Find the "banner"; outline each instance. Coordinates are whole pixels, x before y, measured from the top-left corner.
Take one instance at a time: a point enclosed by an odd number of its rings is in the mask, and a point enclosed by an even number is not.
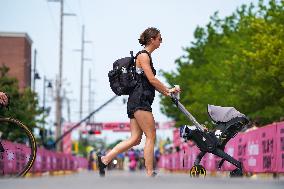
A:
[[[281,123],[277,123],[277,127],[276,142],[277,146],[276,155],[277,153],[276,160],[277,172],[284,172],[284,122],[279,122]]]

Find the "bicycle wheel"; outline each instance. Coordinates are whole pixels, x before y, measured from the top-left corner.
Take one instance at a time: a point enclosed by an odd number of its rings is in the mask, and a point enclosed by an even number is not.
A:
[[[34,136],[27,126],[26,126],[19,121],[15,119],[11,118],[0,118],[0,177],[18,177],[25,176],[32,166],[35,160],[36,156],[36,152],[37,150],[35,138]]]
[[[205,177],[206,175],[206,169],[201,165],[195,165],[191,168],[190,172],[190,176],[193,177],[197,177],[201,176]]]

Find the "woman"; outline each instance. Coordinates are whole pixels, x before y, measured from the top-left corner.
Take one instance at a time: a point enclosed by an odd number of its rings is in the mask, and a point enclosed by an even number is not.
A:
[[[146,29],[140,36],[139,43],[145,48],[136,54],[136,66],[137,78],[138,82],[136,86],[129,96],[127,104],[127,114],[130,119],[131,137],[128,139],[118,144],[108,153],[104,156],[98,153],[98,161],[100,173],[101,177],[105,175],[105,169],[108,163],[110,163],[118,154],[123,152],[140,143],[143,132],[146,137],[146,141],[144,149],[144,157],[145,161],[146,173],[149,176],[155,176],[156,174],[153,169],[154,157],[154,148],[156,136],[155,123],[153,115],[151,106],[153,102],[155,95],[155,89],[164,95],[169,97],[171,93],[181,92],[177,88],[173,88],[169,89],[155,77],[156,71],[153,66],[153,64],[151,56],[152,52],[158,48],[162,42],[162,38],[159,30],[155,28],[151,27]]]

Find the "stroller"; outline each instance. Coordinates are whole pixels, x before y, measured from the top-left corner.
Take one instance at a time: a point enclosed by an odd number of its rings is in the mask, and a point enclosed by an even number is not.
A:
[[[236,166],[236,169],[230,172],[230,177],[243,176],[242,163],[238,161],[232,157],[228,154],[224,152],[225,146],[230,139],[236,136],[238,132],[242,130],[249,122],[248,118],[243,114],[238,111],[232,107],[225,107],[210,105],[208,105],[208,113],[213,122],[216,126],[214,130],[210,131],[206,129],[200,124],[196,120],[185,108],[179,101],[176,95],[172,93],[171,98],[174,103],[186,116],[195,126],[189,126],[185,125],[180,128],[180,135],[185,141],[190,140],[194,142],[200,150],[200,152],[197,157],[195,161],[193,166],[190,171],[190,175],[193,176],[206,175],[206,171],[204,167],[200,163],[205,154],[209,152],[221,158],[222,158],[218,166],[219,170],[225,161],[227,161]]]

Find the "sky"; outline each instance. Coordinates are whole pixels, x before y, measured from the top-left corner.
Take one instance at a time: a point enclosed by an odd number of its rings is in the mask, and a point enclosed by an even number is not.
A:
[[[71,100],[71,122],[79,121],[80,77],[80,53],[74,50],[81,48],[81,35],[82,25],[85,25],[85,40],[92,42],[85,44],[85,57],[92,61],[84,61],[83,117],[88,115],[90,109],[94,110],[114,95],[109,86],[107,74],[111,69],[114,61],[119,58],[128,56],[130,50],[137,52],[142,49],[138,42],[139,35],[148,27],[157,27],[161,32],[163,43],[152,55],[155,70],[172,71],[176,69],[175,60],[184,54],[183,48],[190,47],[194,39],[193,33],[197,26],[204,26],[209,23],[211,17],[217,10],[221,18],[231,15],[235,10],[243,4],[256,3],[257,0],[152,0],[64,0],[64,13],[76,13],[76,16],[65,16],[63,30],[64,34],[63,45],[63,87],[66,91],[66,96]],[[32,48],[37,50],[37,70],[41,77],[45,76],[52,81],[55,87],[55,79],[59,69],[59,11],[60,3],[43,0],[0,0],[0,32],[26,32],[33,41]],[[96,122],[128,121],[126,110],[126,104],[123,104],[123,97],[119,97],[94,116]],[[156,97],[152,107],[155,120],[159,122],[163,122],[171,120],[160,112],[158,92],[156,92]],[[54,100],[55,94],[54,89],[47,92],[46,105],[52,107],[48,121],[50,125],[55,119],[55,105]],[[41,105],[43,97],[43,79],[36,81],[36,89]],[[89,107],[89,72],[91,72],[91,85],[94,102],[93,106]],[[67,119],[67,104],[63,102],[63,116]],[[157,78],[167,85],[162,76],[158,73]]]

